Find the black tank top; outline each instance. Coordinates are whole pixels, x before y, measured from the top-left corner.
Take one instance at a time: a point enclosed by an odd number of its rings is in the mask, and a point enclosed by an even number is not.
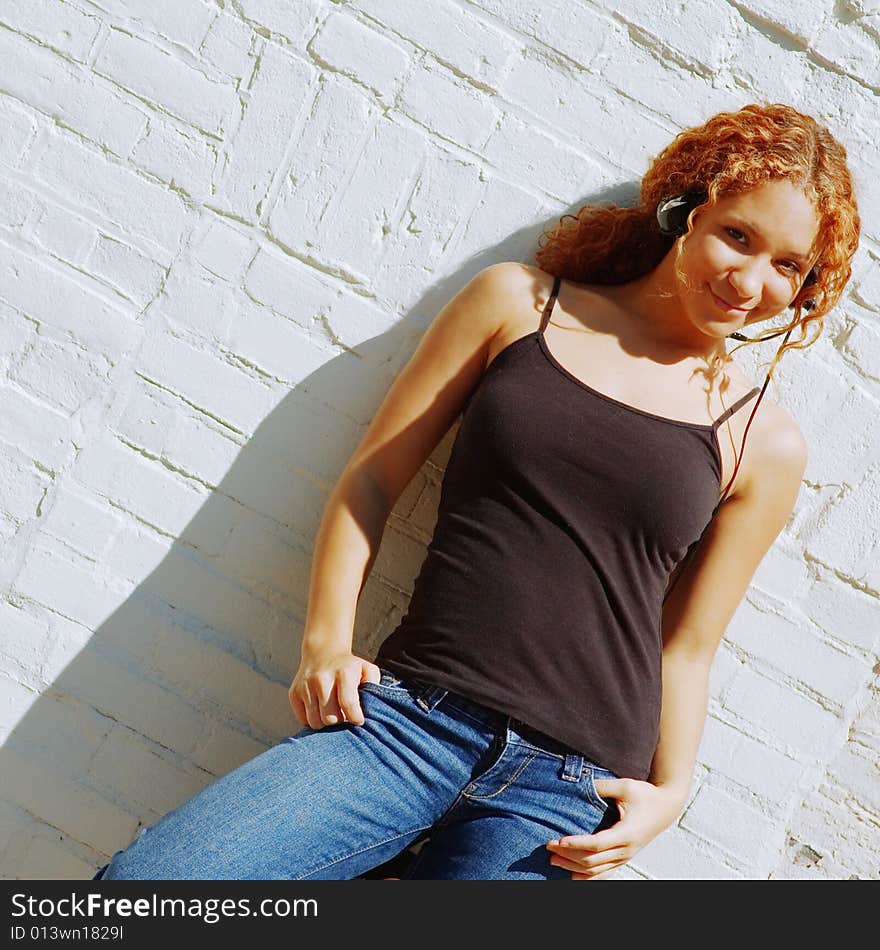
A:
[[[566,370],[549,351],[543,335],[561,282],[556,278],[538,330],[519,338],[496,355],[467,402],[444,475],[436,525],[405,616],[380,647],[375,662],[397,674],[429,681],[511,716],[620,776],[647,780],[659,735],[661,684],[661,612],[670,573],[699,540],[720,503],[721,462],[717,426],[760,391],[756,386],[710,425],[669,419],[628,405],[595,390]]]

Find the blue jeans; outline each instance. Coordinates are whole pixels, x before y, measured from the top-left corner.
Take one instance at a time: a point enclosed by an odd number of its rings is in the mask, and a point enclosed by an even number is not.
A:
[[[360,726],[345,722],[316,730],[306,727],[222,777],[145,830],[125,849],[118,852],[92,879],[271,879],[302,880],[355,879],[417,843],[422,845],[402,876],[406,879],[571,879],[570,871],[551,865],[547,841],[568,834],[591,833],[618,820],[615,801],[598,795],[593,778],[617,778],[615,774],[514,719],[439,686],[415,679],[402,679],[383,669],[380,683],[362,683],[359,688],[365,723]]]

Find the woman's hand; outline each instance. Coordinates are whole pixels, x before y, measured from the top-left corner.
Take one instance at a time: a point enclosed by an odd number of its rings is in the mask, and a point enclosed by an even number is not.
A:
[[[630,859],[676,819],[683,804],[682,795],[669,788],[630,778],[616,779],[596,779],[594,783],[599,796],[615,799],[621,817],[614,825],[597,833],[570,835],[548,842],[547,847],[552,853],[550,864],[570,870],[574,880],[594,880],[606,878]]]
[[[381,670],[376,664],[347,652],[323,654],[311,654],[303,657],[301,664],[289,689],[289,700],[296,718],[304,725],[316,729],[346,721],[362,726],[365,719],[361,706],[358,688],[362,682],[380,683],[381,679]]]

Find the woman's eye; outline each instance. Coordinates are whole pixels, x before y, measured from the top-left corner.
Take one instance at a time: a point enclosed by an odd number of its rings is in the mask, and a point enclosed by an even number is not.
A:
[[[736,229],[737,228],[727,227],[725,230],[733,239],[739,241],[739,238],[744,238],[743,233]]]
[[[800,268],[796,262],[786,261],[782,263],[789,271],[791,273],[800,273]]]

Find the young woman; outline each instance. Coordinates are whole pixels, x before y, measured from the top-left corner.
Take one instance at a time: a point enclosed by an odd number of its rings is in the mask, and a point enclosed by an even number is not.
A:
[[[764,396],[731,360],[726,338],[779,316],[786,348],[802,348],[845,289],[859,237],[859,219],[844,148],[815,120],[776,103],[717,115],[701,127],[682,132],[649,166],[636,208],[586,206],[545,234],[533,267],[507,261],[482,270],[440,311],[392,386],[330,496],[317,538],[300,665],[289,691],[292,710],[304,728],[217,781],[149,828],[98,872],[96,878],[342,879],[363,876],[415,844],[423,845],[402,876],[413,879],[605,879],[675,820],[687,798],[706,711],[710,667],[718,644],[758,565],[791,514],[807,459],[804,439],[790,414]],[[458,416],[462,417],[444,478],[436,528],[405,616],[371,662],[351,652],[356,604],[397,498]]]

